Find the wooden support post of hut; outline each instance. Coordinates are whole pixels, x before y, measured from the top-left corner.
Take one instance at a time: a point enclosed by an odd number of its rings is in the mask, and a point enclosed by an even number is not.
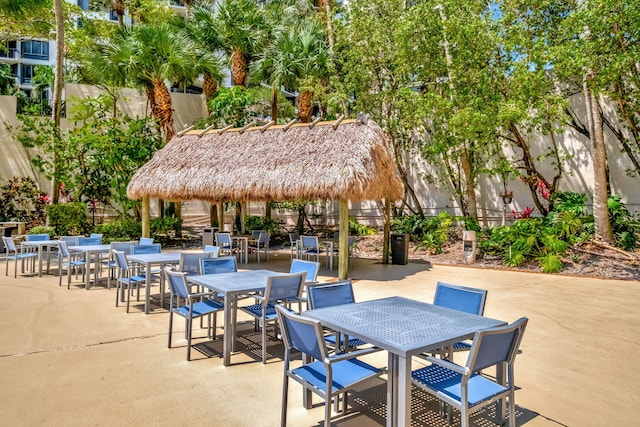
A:
[[[142,207],[141,211],[142,221],[142,237],[151,237],[150,230],[150,197],[147,195],[142,197]]]

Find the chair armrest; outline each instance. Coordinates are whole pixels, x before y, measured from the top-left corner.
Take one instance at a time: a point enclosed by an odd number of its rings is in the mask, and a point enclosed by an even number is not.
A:
[[[325,359],[325,362],[329,363],[333,363],[358,357],[374,353],[381,350],[380,348],[376,347],[371,347],[357,350],[350,352],[337,354],[330,356]]]
[[[218,294],[217,293],[211,292],[203,292],[199,293],[194,293],[189,295],[189,299],[195,299],[203,297],[214,297]]]
[[[450,370],[458,373],[462,375],[468,375],[470,372],[468,368],[461,366],[443,359],[437,358],[429,356],[425,359],[436,365],[438,365]]]

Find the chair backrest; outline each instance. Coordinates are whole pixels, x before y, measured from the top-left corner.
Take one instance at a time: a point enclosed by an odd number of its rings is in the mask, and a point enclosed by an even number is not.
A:
[[[12,252],[17,252],[17,249],[15,243],[11,237],[2,236],[2,239],[5,246],[7,250],[7,253]]]
[[[207,245],[205,245],[203,249],[203,252],[213,254],[210,256],[214,257],[218,257],[219,256],[220,248],[219,246]]]
[[[141,245],[149,245],[154,243],[154,239],[150,237],[141,237],[139,240],[138,244]]]
[[[161,244],[159,243],[152,243],[154,244],[144,245],[133,245],[133,254],[150,254],[161,253]]]
[[[225,256],[227,257],[208,258],[204,258],[200,260],[200,274],[216,274],[233,272],[237,272],[237,262],[235,256]]]
[[[314,249],[319,247],[318,238],[317,236],[300,236],[302,248],[307,249]]]
[[[269,242],[270,238],[270,234],[267,232],[260,232],[256,240],[257,243],[260,244],[265,244]]]
[[[69,251],[66,242],[62,240],[58,240],[59,251],[59,255],[66,258],[67,257],[69,257]]]
[[[110,249],[111,251],[115,250],[124,252],[125,254],[129,255],[133,253],[133,246],[136,242],[111,242],[110,245]]]
[[[291,265],[289,274],[293,274],[298,273],[303,271],[306,272],[306,283],[316,283],[320,264],[314,261],[309,261],[298,259],[293,259]]]
[[[200,260],[205,259],[211,258],[211,252],[205,252],[203,253],[181,253],[180,257],[180,261],[178,267],[178,271],[183,272],[188,274],[186,275],[196,275],[200,274],[201,269]]]
[[[77,245],[79,246],[96,245],[100,245],[102,239],[97,237],[78,237],[77,240]]]
[[[518,351],[528,319],[523,317],[509,325],[484,330],[476,332],[473,341],[467,362],[471,372],[475,372],[497,364],[503,362],[512,363]]]
[[[327,351],[323,336],[321,323],[317,320],[308,318],[291,312],[281,305],[276,305],[276,309],[278,317],[278,321],[282,331],[282,335],[285,347],[289,351],[293,348],[318,360],[323,361],[327,356]]]
[[[266,233],[266,230],[252,230],[251,235],[253,239],[258,239],[261,233]]]
[[[77,244],[77,242],[78,236],[61,236],[60,235],[59,240],[64,241],[67,245],[68,246],[76,246]]]
[[[112,253],[116,262],[117,267],[122,271],[123,270],[128,270],[129,266],[129,264],[127,260],[126,254],[122,251],[113,250]]]
[[[313,285],[308,287],[307,290],[309,305],[311,309],[354,303],[355,299],[351,279],[340,281]]]
[[[442,306],[472,314],[483,315],[487,292],[486,290],[438,282],[434,298],[434,305]]]
[[[288,234],[291,245],[295,245],[300,238],[299,233],[295,232],[290,232]]]
[[[303,286],[306,279],[306,272],[301,272],[291,275],[272,276],[268,278],[264,296],[266,302],[271,303],[296,299],[300,298]]]
[[[230,233],[223,233],[217,232],[219,233],[215,233],[217,246],[218,246],[222,248],[228,248],[232,247],[232,241]]]
[[[26,241],[41,241],[50,240],[50,238],[49,234],[27,234],[26,237]]]
[[[98,244],[102,244],[103,233],[91,233],[89,237],[92,238],[100,240]]]
[[[186,280],[187,273],[174,271],[167,267],[164,268],[165,275],[168,279],[170,289],[171,293],[176,295],[182,298],[188,298],[189,294],[188,289],[188,284]]]

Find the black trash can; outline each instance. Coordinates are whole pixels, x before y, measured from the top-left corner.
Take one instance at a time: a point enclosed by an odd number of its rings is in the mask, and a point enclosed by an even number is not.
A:
[[[204,228],[203,231],[203,248],[207,245],[211,245],[211,246],[215,245],[214,240],[216,228],[210,227],[212,228]]]
[[[408,264],[409,234],[390,234],[391,248],[392,264],[404,265]]]

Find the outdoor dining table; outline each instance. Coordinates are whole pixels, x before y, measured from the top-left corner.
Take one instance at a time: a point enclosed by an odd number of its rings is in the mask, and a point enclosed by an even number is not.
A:
[[[99,245],[79,245],[69,246],[68,248],[70,252],[79,252],[83,253],[86,261],[85,288],[88,290],[90,286],[90,263],[94,262],[94,283],[97,283],[98,279],[98,274],[100,270],[100,266],[99,264],[101,260],[100,255],[109,252],[111,246],[107,244],[101,244]]]
[[[33,249],[37,250],[38,270],[38,276],[41,277],[42,275],[42,268],[43,254],[46,249],[47,255],[50,255],[50,248],[54,247],[58,247],[58,240],[34,240],[32,241],[25,241],[21,243],[22,248],[24,253],[25,248]],[[47,263],[47,272],[48,272],[50,260],[48,258]]]
[[[472,337],[476,331],[506,324],[504,321],[471,314],[401,297],[390,297],[381,299],[316,309],[305,311],[304,315],[319,320],[324,326],[362,340],[388,351],[387,416],[387,426],[411,426],[411,364],[412,356],[442,348]]]
[[[127,255],[127,259],[131,262],[143,265],[146,271],[145,282],[145,301],[144,310],[145,314],[149,314],[150,308],[151,267],[158,266],[162,267],[168,265],[175,265],[180,262],[181,254],[180,252],[159,252],[161,253],[135,254]],[[163,307],[164,299],[164,290],[163,277],[161,277],[160,296],[160,306]]]
[[[269,277],[285,274],[278,272],[264,269],[227,273],[188,276],[186,280],[190,283],[201,286],[210,290],[223,294],[224,300],[224,321],[223,325],[224,329],[223,344],[223,365],[227,367],[230,363],[231,352],[235,351],[235,337],[237,302],[237,296],[253,292],[264,291]]]

